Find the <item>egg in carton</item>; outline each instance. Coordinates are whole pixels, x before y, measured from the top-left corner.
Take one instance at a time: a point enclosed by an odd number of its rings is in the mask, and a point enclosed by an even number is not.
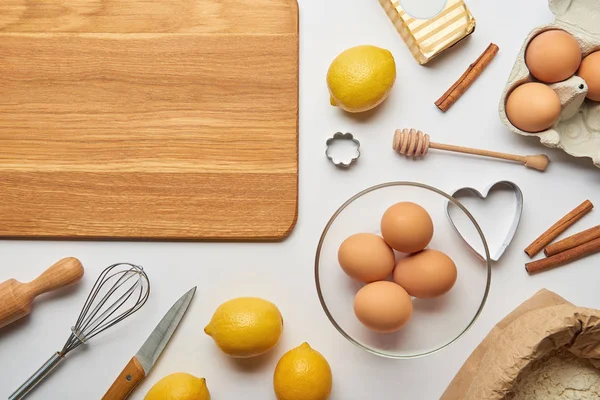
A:
[[[560,98],[561,109],[559,118],[549,129],[533,133],[522,130],[513,125],[508,119],[506,111],[506,100],[513,90],[524,83],[536,81],[529,71],[525,60],[527,47],[534,38],[545,31],[560,29],[565,31],[572,35],[578,43],[583,57],[600,50],[600,9],[598,5],[598,0],[549,0],[549,7],[556,17],[554,23],[536,28],[530,32],[523,45],[512,70],[500,101],[499,112],[501,120],[512,132],[525,136],[537,136],[546,147],[563,149],[567,153],[576,157],[587,157],[591,158],[595,166],[600,168],[600,102],[596,102],[586,99],[588,92],[588,86],[585,80],[576,75],[560,82],[547,84]]]

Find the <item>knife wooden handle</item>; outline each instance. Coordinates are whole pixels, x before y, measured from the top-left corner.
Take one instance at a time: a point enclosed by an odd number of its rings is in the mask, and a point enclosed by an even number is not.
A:
[[[142,366],[134,356],[126,366],[103,397],[102,400],[125,400],[133,390],[145,377],[145,372]]]

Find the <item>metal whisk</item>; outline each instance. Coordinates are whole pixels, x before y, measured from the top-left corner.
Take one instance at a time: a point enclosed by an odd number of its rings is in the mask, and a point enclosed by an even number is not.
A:
[[[75,324],[71,329],[71,334],[61,351],[57,352],[8,398],[11,400],[18,400],[23,398],[35,387],[51,373],[67,354],[100,333],[113,326],[139,310],[145,303],[149,296],[150,286],[148,278],[142,267],[127,263],[120,263],[109,266],[101,273],[90,292]]]

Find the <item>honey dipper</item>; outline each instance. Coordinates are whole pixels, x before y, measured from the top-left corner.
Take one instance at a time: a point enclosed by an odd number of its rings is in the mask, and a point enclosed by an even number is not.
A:
[[[27,315],[31,312],[33,299],[41,294],[56,290],[62,287],[72,284],[81,279],[84,273],[83,266],[79,260],[73,257],[61,259],[42,273],[39,277],[28,283],[22,283],[14,279],[10,279],[4,282],[0,283],[0,328],[5,326]]]
[[[504,153],[458,146],[430,142],[430,136],[414,129],[403,129],[401,130],[396,130],[394,137],[393,146],[394,150],[400,154],[410,157],[421,157],[425,156],[430,148],[435,149],[476,155],[507,160],[514,161],[522,164],[529,168],[535,169],[540,171],[544,171],[548,168],[549,161],[548,157],[544,154],[523,156]]]

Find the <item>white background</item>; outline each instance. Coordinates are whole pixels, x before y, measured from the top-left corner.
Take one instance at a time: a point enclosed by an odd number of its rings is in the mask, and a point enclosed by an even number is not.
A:
[[[300,0],[301,39],[300,98],[300,192],[298,224],[289,238],[281,243],[169,243],[0,241],[0,281],[13,277],[25,282],[62,257],[78,256],[87,270],[82,284],[38,300],[31,316],[0,331],[0,398],[5,398],[64,343],[95,278],[103,268],[115,262],[128,261],[144,265],[152,280],[152,294],[146,306],[136,315],[68,356],[63,365],[29,397],[33,399],[99,399],[173,302],[194,284],[199,288],[189,312],[156,367],[130,398],[141,399],[153,384],[168,373],[183,371],[205,377],[214,399],[274,399],[271,374],[280,355],[306,340],[329,359],[334,375],[333,399],[437,399],[474,348],[498,320],[541,288],[551,289],[577,305],[600,308],[598,289],[600,282],[599,255],[535,276],[528,276],[522,266],[528,260],[522,249],[553,222],[587,198],[600,202],[600,173],[587,159],[575,160],[558,150],[545,149],[537,140],[515,136],[500,123],[497,113],[498,100],[523,40],[531,29],[554,20],[545,0],[472,0],[468,3],[478,22],[473,36],[427,67],[418,66],[376,0]],[[314,252],[322,229],[334,210],[354,193],[374,184],[397,180],[420,181],[448,191],[466,185],[482,188],[496,180],[510,179],[521,186],[525,199],[523,219],[514,241],[503,259],[494,266],[490,297],[479,320],[459,341],[443,351],[419,360],[399,361],[375,357],[349,343],[330,325],[317,299],[313,275]],[[371,44],[390,49],[397,60],[398,76],[392,95],[380,109],[366,117],[350,117],[329,105],[325,76],[329,63],[341,50],[360,44]],[[278,304],[286,322],[281,344],[265,358],[240,363],[223,356],[203,330],[217,305],[228,299],[244,295],[261,296]],[[391,139],[395,128],[414,127],[430,133],[436,141],[524,154],[547,153],[553,161],[548,171],[542,174],[511,163],[433,152],[421,162],[402,159],[391,151]],[[450,86],[493,40],[501,51],[483,75],[445,115],[432,104]],[[335,169],[324,156],[324,141],[336,131],[351,131],[361,140],[363,155],[350,171]],[[600,223],[600,211],[593,211],[567,233],[573,233]]]

